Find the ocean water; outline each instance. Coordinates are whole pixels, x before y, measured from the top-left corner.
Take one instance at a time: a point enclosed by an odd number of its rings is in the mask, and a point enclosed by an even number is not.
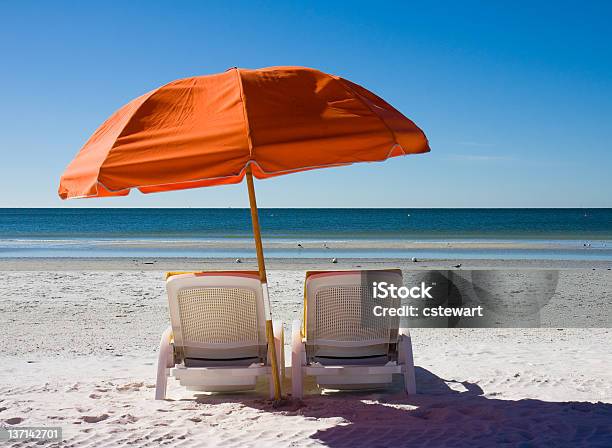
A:
[[[417,256],[431,258],[509,258],[612,259],[612,209],[260,209],[260,216],[263,238],[272,247],[267,250],[267,255],[281,257],[319,257],[324,256],[398,258]],[[250,245],[252,232],[249,209],[21,209],[0,209],[0,257],[119,256],[249,257],[254,255]],[[416,248],[400,244],[395,248],[395,242],[412,243],[473,243],[469,248],[436,245]],[[487,248],[477,244],[493,242],[517,243],[518,248]],[[309,242],[307,250],[298,248],[297,242]]]

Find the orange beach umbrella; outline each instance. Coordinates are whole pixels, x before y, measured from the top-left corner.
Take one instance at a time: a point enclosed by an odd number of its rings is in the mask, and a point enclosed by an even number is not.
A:
[[[246,175],[260,275],[266,303],[267,335],[277,399],[281,396],[274,346],[266,274],[252,176],[261,179],[318,168],[338,166],[361,162],[383,161],[391,157],[430,151],[425,135],[414,123],[382,99],[364,88],[345,79],[308,68],[298,67],[271,67],[254,70],[232,68],[223,73],[176,80],[136,98],[118,110],[99,127],[68,166],[61,178],[58,193],[62,199],[127,195],[134,188],[146,193],[237,183]]]

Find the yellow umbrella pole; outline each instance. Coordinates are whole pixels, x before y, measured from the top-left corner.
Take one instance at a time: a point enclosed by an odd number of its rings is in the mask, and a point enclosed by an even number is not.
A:
[[[267,278],[261,236],[258,215],[254,186],[253,177],[250,165],[248,165],[246,171],[246,175],[253,230],[255,242],[258,264],[260,280],[262,285],[266,322],[266,334],[268,346],[268,352],[272,368],[272,372],[275,400],[280,400],[281,396],[281,389],[277,359],[277,355],[275,346],[270,301],[268,290]],[[281,350],[285,348],[281,347]]]

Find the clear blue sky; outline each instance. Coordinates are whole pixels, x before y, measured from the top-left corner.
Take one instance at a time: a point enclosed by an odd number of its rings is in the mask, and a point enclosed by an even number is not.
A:
[[[353,3],[311,2],[307,5],[246,2],[55,2],[0,1],[0,190],[0,207],[148,206],[237,207],[248,205],[244,184],[152,195],[133,193],[128,198],[61,201],[55,193],[63,169],[100,122],[127,101],[175,78],[219,72],[233,66],[252,68],[275,65],[304,65],[349,78],[384,97],[426,131],[433,151],[428,154],[394,159],[384,163],[314,171],[256,183],[261,207],[316,206],[483,207],[540,206],[612,207],[612,2],[441,2]]]

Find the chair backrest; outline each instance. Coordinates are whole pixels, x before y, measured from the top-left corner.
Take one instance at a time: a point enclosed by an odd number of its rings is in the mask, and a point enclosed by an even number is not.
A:
[[[372,311],[375,305],[398,306],[400,300],[373,298],[373,282],[385,282],[402,287],[402,273],[398,268],[388,270],[366,270],[307,272],[305,286],[305,301],[303,334],[306,341],[307,355],[310,359],[317,357],[331,357],[340,358],[378,356],[385,356],[389,354],[389,345],[397,342],[399,322],[398,317],[375,317]]]
[[[176,273],[169,275],[166,282],[174,344],[185,360],[231,360],[257,358],[263,363],[266,358],[265,320],[262,288],[257,272],[245,271],[224,271],[220,272]]]

